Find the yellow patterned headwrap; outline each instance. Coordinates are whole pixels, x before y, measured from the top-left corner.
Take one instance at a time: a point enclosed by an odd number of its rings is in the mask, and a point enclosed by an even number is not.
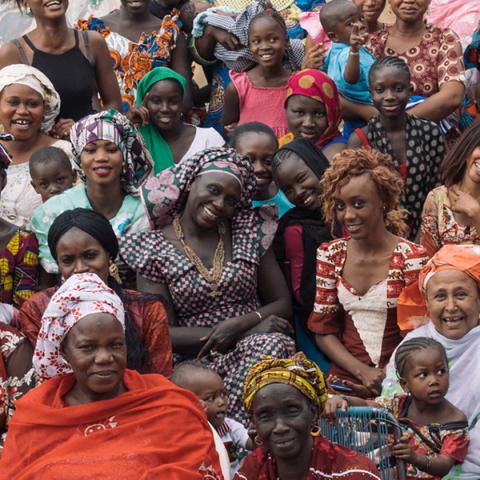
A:
[[[256,394],[260,389],[270,384],[277,383],[281,383],[293,386],[319,407],[320,414],[322,412],[327,399],[327,392],[323,374],[319,367],[313,362],[307,359],[303,353],[299,352],[289,359],[277,359],[270,356],[265,356],[263,361],[258,362],[249,369],[245,378],[244,384],[243,401],[246,411],[250,411]]]

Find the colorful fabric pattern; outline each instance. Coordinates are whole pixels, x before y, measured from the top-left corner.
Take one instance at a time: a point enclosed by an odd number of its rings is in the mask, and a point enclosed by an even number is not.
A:
[[[10,164],[12,160],[12,158],[5,146],[2,144],[0,144],[0,169],[7,169]],[[13,136],[6,132],[0,132],[0,141],[10,141],[15,140]]]
[[[300,95],[308,97],[323,103],[326,109],[327,121],[328,126],[315,145],[322,147],[327,143],[340,135],[338,128],[342,119],[339,96],[336,84],[333,80],[321,71],[313,69],[306,69],[295,73],[289,78],[286,100],[293,95]]]
[[[372,34],[367,41],[366,46],[377,58],[385,56],[397,56],[403,59],[409,67],[411,75],[412,95],[428,97],[438,92],[443,84],[450,81],[458,81],[463,83],[465,70],[461,46],[457,35],[453,30],[440,28],[427,22],[425,32],[419,44],[404,52],[397,52],[386,45],[392,26],[387,26],[385,30],[381,30]]]
[[[123,168],[120,181],[126,193],[134,193],[144,182],[151,172],[153,167],[153,162],[141,136],[126,117],[115,110],[110,109],[83,118],[73,125],[70,135],[75,162],[80,176],[85,183],[86,179],[81,166],[81,153],[87,144],[99,140],[109,141],[117,145],[123,156]]]
[[[31,232],[21,229],[19,229],[9,240],[4,248],[0,249],[0,303],[10,304],[18,308],[34,293],[38,286],[38,244],[35,235]]]
[[[464,59],[466,69],[475,68],[480,69],[480,58],[479,54],[480,46],[480,21],[477,27],[474,32],[471,43],[467,46],[464,52]]]
[[[71,330],[82,318],[95,313],[105,313],[115,317],[125,330],[125,314],[122,302],[115,292],[111,289],[94,273],[82,273],[73,275],[67,279],[52,297],[49,304],[42,317],[42,322],[33,357],[33,365],[38,375],[42,380],[66,374],[72,372],[71,368],[63,359],[61,352],[61,344]]]

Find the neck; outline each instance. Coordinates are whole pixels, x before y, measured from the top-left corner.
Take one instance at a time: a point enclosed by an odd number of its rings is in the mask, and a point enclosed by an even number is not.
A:
[[[380,114],[380,120],[386,131],[401,131],[405,130],[406,123],[407,117],[405,111],[403,114],[397,117],[386,117]]]
[[[271,67],[266,67],[259,65],[258,66],[260,75],[265,79],[271,79],[277,77],[282,77],[284,73],[284,69],[283,64],[279,64]]]
[[[468,193],[475,198],[478,199],[480,198],[480,184],[472,181],[467,174],[466,174],[460,184],[460,186],[461,190],[467,193]]]
[[[407,37],[411,37],[421,33],[424,29],[424,25],[423,16],[415,21],[406,23],[402,20],[397,18],[395,23],[393,27],[393,31],[395,35],[399,37],[403,36]]]
[[[293,459],[277,459],[277,469],[278,475],[281,480],[301,480],[306,479],[309,471],[310,464],[313,445],[313,440],[311,436],[308,439],[308,444],[301,450],[300,454]]]
[[[68,28],[66,17],[64,16],[54,20],[40,20],[37,24],[36,32],[43,45],[54,47],[60,47],[64,44],[69,33],[69,26]]]
[[[68,406],[72,406],[86,404],[91,403],[97,401],[113,399],[126,391],[124,384],[120,382],[112,391],[103,393],[98,393],[81,389],[78,383],[75,383],[74,387],[66,394],[65,398],[65,402]]]
[[[115,217],[122,205],[124,197],[124,193],[122,192],[119,179],[114,185],[99,185],[87,181],[86,193],[93,210],[103,215],[108,219]]]
[[[39,131],[33,135],[29,139],[23,140],[16,140],[12,142],[1,142],[7,148],[13,159],[12,164],[22,163],[24,162],[17,162],[15,157],[23,155],[33,150],[37,144],[40,137],[43,134]]]
[[[372,231],[368,237],[362,239],[358,239],[350,238],[349,240],[355,247],[357,251],[361,251],[366,256],[374,256],[378,252],[383,251],[387,249],[394,238],[397,238],[392,233],[388,231],[383,221],[377,228]]]
[[[135,13],[128,11],[125,7],[121,7],[119,11],[119,17],[122,22],[126,23],[130,23],[134,25],[136,23],[145,23],[155,18],[149,11],[147,7],[144,11]]]
[[[181,137],[183,134],[185,130],[186,124],[182,121],[180,121],[174,125],[171,129],[167,130],[159,130],[160,133],[163,138],[168,142],[169,140],[172,141],[177,139]]]
[[[367,21],[365,22],[366,24],[367,29],[368,33],[374,33],[381,29],[381,24],[377,21],[379,20],[374,20],[369,22]]]

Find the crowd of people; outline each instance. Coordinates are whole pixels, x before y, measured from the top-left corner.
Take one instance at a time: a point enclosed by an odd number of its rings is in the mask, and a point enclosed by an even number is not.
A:
[[[480,24],[467,41],[464,26],[429,23],[431,0],[388,0],[394,22],[381,22],[387,0],[262,0],[206,3],[201,0],[122,0],[110,14],[67,21],[68,0],[23,0],[17,7],[35,20],[34,29],[0,47],[0,479],[165,478],[175,480],[379,480],[384,464],[322,437],[320,422],[334,421],[339,411],[358,406],[384,409],[396,418],[403,434],[390,442],[391,457],[406,465],[406,479],[480,479],[480,389],[478,369],[480,342],[480,123]],[[199,71],[208,81],[199,86]]]

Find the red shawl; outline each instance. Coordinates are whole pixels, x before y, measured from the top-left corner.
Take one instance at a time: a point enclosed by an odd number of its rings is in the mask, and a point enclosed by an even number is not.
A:
[[[129,480],[133,479],[204,480],[218,480],[223,479],[211,431],[203,410],[193,394],[177,387],[160,375],[143,375],[127,369],[123,380],[127,391],[115,398],[77,406],[64,406],[62,398],[72,387],[75,381],[72,374],[50,379],[30,392],[17,402],[16,411],[9,426],[9,430],[0,465],[0,479],[33,480],[69,480],[102,479]]]

